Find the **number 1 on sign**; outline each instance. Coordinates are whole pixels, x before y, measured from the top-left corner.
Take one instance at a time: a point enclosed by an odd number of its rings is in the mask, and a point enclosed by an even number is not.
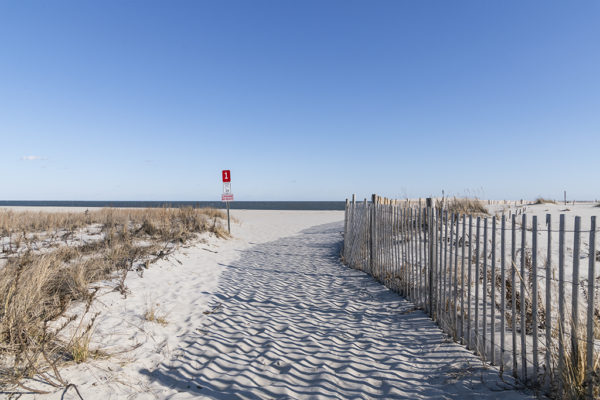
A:
[[[230,170],[223,170],[222,172],[222,176],[223,182],[229,182],[231,181],[231,177]]]

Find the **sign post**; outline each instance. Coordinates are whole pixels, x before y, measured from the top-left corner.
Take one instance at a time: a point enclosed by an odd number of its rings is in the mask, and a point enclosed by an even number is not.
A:
[[[230,225],[230,220],[229,201],[233,201],[234,197],[231,191],[231,175],[230,170],[223,170],[222,173],[223,186],[222,201],[226,202],[227,213],[228,229],[228,233],[231,234]]]

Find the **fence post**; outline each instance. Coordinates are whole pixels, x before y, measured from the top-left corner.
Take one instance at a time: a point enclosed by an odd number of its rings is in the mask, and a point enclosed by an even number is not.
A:
[[[401,263],[400,259],[401,255],[400,250],[401,250],[399,236],[400,238],[400,210],[396,201],[393,204],[393,210],[394,222],[392,230],[394,237],[394,242],[395,255],[394,262],[394,273],[393,277],[394,283],[394,289],[398,294],[400,291],[398,277]]]
[[[426,280],[423,274],[423,264],[427,264],[424,260],[423,253],[423,249],[424,245],[422,239],[425,240],[426,239],[424,231],[423,232],[424,224],[423,220],[425,217],[425,213],[423,209],[419,207],[415,212],[417,224],[415,228],[416,229],[414,237],[416,245],[415,246],[415,250],[417,254],[418,265],[415,267],[418,272],[419,279],[418,284],[418,290],[420,298],[420,304],[425,308],[424,292],[425,294],[424,283]]]
[[[532,287],[532,315],[533,357],[533,380],[534,384],[537,384],[539,371],[538,346],[538,292],[537,269],[537,216],[533,215],[532,220],[532,265],[531,269]]]
[[[513,376],[518,379],[517,362],[517,353],[516,320],[517,322],[516,309],[516,214],[512,214],[511,218],[511,289],[512,294],[511,301],[511,319],[512,343],[513,371]]]
[[[496,349],[495,344],[496,322],[495,316],[496,302],[495,304],[496,298],[496,218],[495,215],[492,219],[492,228],[491,251],[491,284],[490,323],[491,360],[491,364],[494,365],[495,363],[495,359]],[[504,314],[500,317],[504,318]]]
[[[574,371],[576,371],[579,360],[578,342],[579,328],[578,302],[579,296],[579,264],[580,242],[580,231],[581,219],[580,215],[575,217],[574,238],[573,259],[572,292],[572,313],[571,342],[572,350],[571,359]]]
[[[346,199],[345,209],[344,228],[343,242],[342,251],[343,258],[345,263],[347,263],[347,256],[346,252],[347,248],[348,230],[349,208],[349,201],[350,200]]]
[[[408,260],[407,239],[408,235],[407,228],[407,209],[402,208],[400,209],[401,215],[401,225],[402,241],[401,243],[402,249],[401,268],[400,273],[401,271],[402,283],[401,281],[403,295],[404,297],[408,296],[407,280],[409,276],[407,269],[408,269]]]
[[[452,251],[452,247],[454,244],[454,214],[450,214],[450,239],[448,247],[449,251],[448,258],[448,274],[446,278],[448,282],[446,286],[446,304],[448,304],[448,331],[452,331],[454,337],[456,338],[456,332],[453,328],[454,306],[456,299],[452,299],[453,290],[454,286],[451,284],[455,281],[452,280],[453,275],[452,272],[452,257],[454,254]],[[446,227],[448,227],[448,214],[446,214]]]
[[[440,317],[440,304],[439,291],[441,283],[440,274],[441,263],[440,262],[441,250],[440,252],[441,230],[440,232],[441,227],[440,223],[442,218],[442,214],[441,210],[436,207],[434,210],[434,216],[435,220],[434,227],[434,234],[435,238],[434,245],[435,262],[434,277],[434,313],[436,318],[435,320],[439,325]]]
[[[423,285],[425,281],[425,277],[423,277],[423,265],[427,266],[427,258],[424,254],[427,252],[425,243],[422,242],[427,239],[425,239],[425,235],[424,228],[426,223],[422,221],[425,217],[425,209],[421,207],[421,203],[419,201],[418,217],[417,234],[414,238],[418,241],[417,252],[419,255],[419,263],[417,264],[417,268],[419,276],[419,280],[417,283],[419,286],[419,300],[421,305],[424,306],[423,294],[424,290]]]
[[[474,312],[475,316],[474,320],[475,342],[475,352],[481,355],[481,349],[480,342],[481,344],[479,325],[480,325],[479,316],[480,283],[480,233],[481,217],[477,217],[476,222],[476,231],[475,258],[476,256],[475,265],[475,294],[474,292],[475,302]]]
[[[596,216],[592,216],[591,221],[589,239],[589,247],[588,286],[588,298],[587,321],[587,337],[586,360],[586,369],[587,395],[589,399],[593,399],[593,391],[594,387],[593,382],[593,366],[594,362],[593,358],[594,338],[593,329],[594,307],[595,260],[596,255],[595,244]]]
[[[408,282],[411,284],[408,287],[408,294],[410,299],[415,299],[416,278],[420,263],[419,257],[419,253],[415,251],[415,264],[408,270],[409,274]],[[415,248],[417,248],[417,244],[419,241],[419,217],[420,217],[419,213],[415,209],[414,218],[415,222],[414,237]]]
[[[527,223],[526,214],[522,214],[521,235],[521,243],[520,288],[520,296],[521,302],[520,306],[521,310],[521,319],[520,323],[521,335],[521,368],[523,381],[527,381],[527,360],[526,337],[526,295],[525,275],[526,277],[525,268],[526,256],[525,252],[526,248],[526,235]]]
[[[561,393],[564,388],[565,383],[562,377],[562,372],[564,369],[564,338],[565,328],[564,324],[565,320],[565,305],[564,301],[565,299],[564,276],[564,264],[565,256],[564,252],[565,236],[565,214],[560,214],[559,219],[559,287],[558,291],[559,299],[558,335],[559,355],[558,368],[559,382]]]
[[[370,273],[372,276],[374,272],[375,262],[375,255],[376,253],[374,247],[376,245],[376,241],[374,237],[376,229],[376,206],[375,208],[376,200],[376,194],[372,194],[371,208],[370,219],[370,230],[369,249],[370,265],[369,263]]]
[[[545,356],[547,380],[548,387],[552,381],[551,370],[552,372],[551,363],[551,356],[550,352],[551,344],[552,317],[551,302],[551,292],[552,268],[551,264],[552,260],[551,258],[552,254],[551,214],[546,214],[547,234],[547,246],[546,273],[546,277],[545,281],[546,285],[546,351]]]
[[[369,249],[367,248],[370,243],[369,239],[370,235],[370,230],[369,232],[370,227],[369,222],[370,215],[368,207],[368,203],[366,198],[364,198],[363,205],[362,220],[362,224],[364,227],[364,240],[361,244],[361,248],[362,258],[361,262],[362,268],[361,270],[364,272],[368,266],[370,261],[368,261],[369,253]]]
[[[356,242],[356,238],[357,234],[356,230],[356,213],[355,215],[356,207],[356,197],[354,193],[352,196],[352,201],[350,207],[349,217],[349,221],[348,225],[350,230],[352,230],[351,237],[352,239],[350,245],[351,245],[350,252],[350,257],[352,258]]]
[[[461,297],[460,301],[461,317],[461,343],[464,344],[466,343],[465,334],[465,324],[464,317],[465,319],[464,306],[465,278],[465,261],[466,233],[465,229],[466,221],[466,216],[464,213],[462,216],[462,238],[461,261]]]
[[[408,239],[407,243],[408,265],[407,273],[408,273],[406,282],[407,286],[407,292],[411,292],[411,277],[410,277],[412,273],[418,273],[418,268],[415,267],[414,258],[414,246],[416,233],[414,227],[413,222],[416,216],[412,208],[407,210],[407,225]]]
[[[506,282],[505,259],[505,240],[506,218],[503,213],[501,220],[501,229],[500,233],[501,237],[500,241],[502,246],[500,247],[501,253],[500,257],[501,279],[501,302],[500,335],[501,333],[500,342],[501,347],[500,354],[501,361],[500,368],[501,375],[504,371],[505,339],[506,307]]]
[[[433,237],[433,219],[432,198],[426,198],[427,216],[427,220],[428,228],[427,239],[429,240],[428,245],[429,256],[428,275],[429,280],[428,295],[429,296],[428,303],[429,312],[431,317],[433,318],[433,277],[434,259],[433,246],[434,244],[432,239]]]

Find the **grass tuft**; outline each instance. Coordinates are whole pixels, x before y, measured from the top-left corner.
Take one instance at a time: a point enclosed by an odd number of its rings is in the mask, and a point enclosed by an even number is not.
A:
[[[593,388],[593,398],[600,396],[600,357],[597,352],[595,357],[592,361],[592,367],[591,382],[586,376],[586,347],[584,341],[579,340],[574,350],[570,342],[565,344],[565,348],[564,367],[558,372],[563,383],[562,387],[562,391],[559,395],[559,398],[573,400],[586,399],[590,384]],[[579,335],[585,335],[584,329],[580,328]]]
[[[153,305],[152,305],[148,308],[144,314],[144,318],[146,321],[153,322],[157,323],[163,326],[167,326],[168,322],[166,318],[166,315],[162,314],[159,313],[158,309],[158,305]]]
[[[540,197],[538,197],[534,202],[533,204],[537,205],[546,204],[557,204],[555,200],[547,199]]]
[[[70,345],[69,350],[72,359],[75,363],[79,363],[86,362],[90,355],[90,349],[91,333],[87,333],[74,338]]]
[[[482,201],[476,198],[458,198],[454,197],[453,199],[449,199],[446,206],[449,213],[453,213],[457,215],[461,214],[476,215],[490,215],[487,208]]]

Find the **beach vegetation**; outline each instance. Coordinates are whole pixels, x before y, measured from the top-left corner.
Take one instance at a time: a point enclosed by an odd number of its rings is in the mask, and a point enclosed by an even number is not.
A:
[[[554,200],[548,199],[541,197],[537,197],[533,203],[533,204],[537,205],[546,204],[556,204],[556,201]]]
[[[228,237],[227,229],[223,226],[224,212],[213,209],[172,208],[137,209],[117,209],[107,208],[96,211],[76,212],[32,212],[0,211],[0,388],[15,385],[37,393],[41,391],[23,385],[23,378],[35,376],[52,387],[64,385],[57,368],[64,362],[84,362],[100,350],[89,350],[93,341],[95,316],[90,317],[90,308],[99,290],[114,290],[126,297],[129,291],[126,285],[127,273],[134,271],[141,275],[152,263],[167,257],[181,245],[190,242],[201,234],[212,234],[220,238]],[[158,323],[166,323],[166,319],[155,311],[146,317]],[[75,313],[72,306],[81,304],[85,311]]]
[[[461,214],[472,215],[479,215],[483,216],[489,214],[488,210],[483,201],[477,198],[455,198],[445,200],[446,204],[445,203],[446,208],[451,215],[453,213],[457,215]]]
[[[165,326],[169,323],[168,322],[166,318],[166,314],[160,312],[157,305],[151,304],[146,310],[144,314],[144,318],[146,321],[158,323],[160,325]]]

